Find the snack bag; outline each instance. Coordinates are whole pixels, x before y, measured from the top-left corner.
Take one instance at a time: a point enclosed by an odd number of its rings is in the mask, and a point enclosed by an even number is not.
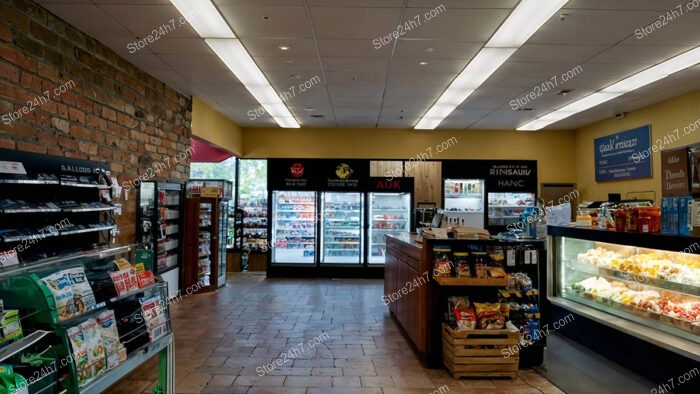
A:
[[[83,267],[73,267],[75,268],[70,268],[63,271],[70,280],[73,293],[75,309],[75,314],[79,315],[95,308],[96,302],[94,294],[88,282]]]
[[[86,344],[88,359],[90,366],[92,376],[96,377],[105,372],[106,370],[105,348],[101,340],[101,337],[97,330],[97,323],[95,319],[91,318],[80,324],[79,326],[81,330]]]
[[[448,319],[453,321],[455,316],[454,312],[456,308],[465,308],[469,306],[469,301],[468,297],[464,296],[449,296],[448,299]]]
[[[74,293],[73,295],[70,279],[61,271],[40,279],[45,284],[52,294],[57,308],[56,312],[58,316],[58,321],[64,321],[74,316],[75,312]]]
[[[458,330],[472,330],[476,327],[477,321],[476,314],[473,307],[460,308],[459,307],[454,310],[455,315],[455,319],[457,323]]]
[[[500,304],[484,303],[474,303],[477,317],[477,329],[503,329],[505,326],[505,316],[502,312],[503,309]]]
[[[137,273],[138,283],[139,288],[142,288],[147,287],[155,283],[155,279],[153,273],[150,271],[144,271],[140,273]]]
[[[163,306],[164,305],[159,294],[152,294],[146,297],[139,298],[139,302],[141,305],[142,313],[144,318],[151,342],[163,336],[166,332],[165,328],[166,319]]]
[[[73,351],[72,356],[77,372],[79,385],[82,386],[89,382],[93,377],[91,371],[88,355],[88,350],[80,327],[76,326],[70,328],[66,331]]]
[[[494,278],[504,278],[506,277],[506,273],[503,268],[499,267],[487,267],[488,276]]]
[[[451,277],[452,265],[450,261],[436,261],[434,267],[433,276],[438,277]]]
[[[119,339],[119,335],[116,326],[116,318],[113,310],[108,310],[99,314],[96,319],[98,332],[105,348],[105,352],[107,357],[107,367],[109,371],[119,365],[123,360],[120,359],[120,351],[123,347]]]

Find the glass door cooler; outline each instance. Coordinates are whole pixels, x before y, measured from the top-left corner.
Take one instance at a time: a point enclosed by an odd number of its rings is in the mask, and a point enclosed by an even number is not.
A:
[[[450,225],[484,228],[484,201],[485,181],[478,179],[444,179],[444,205],[444,212]]]
[[[520,215],[529,207],[536,206],[535,193],[509,192],[500,192],[496,193],[488,193],[488,226],[507,226],[520,220]]]
[[[368,232],[369,246],[369,251],[368,264],[382,264],[385,262],[386,245],[386,240],[385,236],[391,234],[410,233],[410,226],[411,194],[407,192],[401,193],[389,193],[371,192],[369,195],[369,228]]]
[[[273,219],[272,224],[272,263],[315,263],[316,231],[316,192],[290,191],[273,191],[272,196],[273,207],[272,212]]]
[[[321,217],[321,263],[340,264],[361,264],[363,255],[364,223],[363,203],[364,197],[363,193],[340,192],[326,192],[322,194],[321,203],[322,212]]]

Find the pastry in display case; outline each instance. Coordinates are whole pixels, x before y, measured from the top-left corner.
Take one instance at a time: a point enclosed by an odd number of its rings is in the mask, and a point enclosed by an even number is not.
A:
[[[558,279],[556,283],[556,292],[561,297],[646,326],[696,342],[700,344],[700,255],[689,253],[693,250],[675,251],[632,246],[566,237],[560,237],[555,246],[560,265],[555,268]]]

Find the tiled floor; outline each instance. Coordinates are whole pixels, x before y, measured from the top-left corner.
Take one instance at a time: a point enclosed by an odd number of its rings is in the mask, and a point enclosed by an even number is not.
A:
[[[230,276],[228,285],[217,293],[186,297],[171,305],[176,347],[176,393],[410,393],[488,393],[563,393],[534,371],[521,371],[517,379],[493,380],[454,379],[444,370],[431,370],[422,367],[381,300],[384,283],[380,280],[343,280],[265,279],[263,275],[245,273]],[[108,393],[149,393],[157,378],[157,364],[154,358],[111,389]]]

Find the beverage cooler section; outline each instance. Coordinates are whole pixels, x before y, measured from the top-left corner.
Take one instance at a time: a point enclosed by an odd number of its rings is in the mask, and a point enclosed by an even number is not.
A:
[[[393,235],[405,233],[410,233],[411,194],[407,192],[405,193],[369,193],[369,215],[370,221],[368,238],[369,240],[369,251],[368,264],[384,264],[386,251],[386,235]]]
[[[484,228],[484,196],[485,184],[484,180],[478,179],[444,179],[444,211],[449,225],[466,226],[480,228]]]
[[[273,218],[272,227],[272,263],[290,263],[311,264],[315,262],[316,231],[316,207],[317,201],[315,192],[292,191],[273,191],[272,196],[273,205],[272,214]]]
[[[520,217],[527,207],[535,206],[535,193],[507,192],[499,192],[495,193],[488,193],[488,226],[507,226],[520,220]]]
[[[211,253],[212,249],[211,245],[213,228],[212,223],[212,203],[200,203],[199,206],[198,245],[197,272],[197,282],[203,286],[211,286]]]
[[[364,232],[363,193],[324,192],[322,196],[321,203],[322,208],[321,223],[322,232],[321,245],[321,263],[331,263],[360,264],[362,261]]]

